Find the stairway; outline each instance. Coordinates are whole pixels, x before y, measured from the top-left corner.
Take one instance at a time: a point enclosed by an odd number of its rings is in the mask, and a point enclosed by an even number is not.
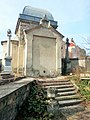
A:
[[[52,80],[44,80],[40,81],[40,82],[46,91],[48,88],[55,88],[55,100],[58,102],[60,111],[65,115],[68,116],[80,111],[84,110],[84,106],[82,105],[82,101],[80,97],[80,94],[79,94],[77,89],[75,85],[74,87],[74,85],[70,80],[62,79],[64,80],[57,79],[59,80],[50,79]]]
[[[8,73],[6,73],[2,72],[1,74],[0,72],[0,85],[8,84],[9,83],[14,81],[14,74]]]

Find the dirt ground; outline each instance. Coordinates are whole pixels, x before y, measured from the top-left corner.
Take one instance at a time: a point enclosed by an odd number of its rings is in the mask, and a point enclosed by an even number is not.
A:
[[[90,102],[86,102],[85,104],[86,108],[85,111],[81,112],[78,113],[68,118],[68,120],[90,120]]]

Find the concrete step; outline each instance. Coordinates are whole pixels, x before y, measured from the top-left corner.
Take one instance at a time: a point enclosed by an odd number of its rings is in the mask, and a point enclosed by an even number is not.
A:
[[[61,112],[62,113],[67,117],[68,116],[74,115],[75,113],[80,112],[85,110],[85,106],[81,104],[77,104],[79,105],[74,105],[61,107],[59,109]]]
[[[72,87],[68,88],[61,88],[57,89],[57,92],[60,92],[71,91],[75,90],[75,87]]]
[[[67,88],[74,87],[74,85],[73,84],[70,84],[66,85],[53,85],[47,86],[43,86],[44,88],[55,87],[57,89],[63,88]]]
[[[55,83],[50,82],[52,83],[42,83],[43,86],[47,86],[56,85],[64,85],[73,84],[70,82],[53,82]]]
[[[55,80],[51,79],[53,80],[39,80],[40,83],[52,83],[65,82],[70,82],[70,80],[66,80],[68,79],[64,80],[59,79],[61,80]]]
[[[13,74],[9,75],[11,74],[1,74],[0,77],[2,80],[12,78],[14,78],[14,75]]]
[[[74,95],[78,92],[75,90],[73,91],[62,92],[58,92],[56,96],[65,96],[70,95]]]
[[[13,78],[7,78],[9,79],[4,79],[0,80],[0,85],[4,85],[10,83],[10,82],[14,82],[16,80]]]
[[[70,114],[75,113],[84,109],[83,105],[82,107],[81,104],[82,100],[80,100],[80,95],[77,94],[77,90],[76,88],[70,80],[64,80],[66,81],[62,80],[61,81],[55,80],[57,81],[52,80],[52,82],[50,79],[49,81],[45,81],[41,82],[41,83],[45,90],[47,90],[49,88],[56,88],[56,95],[55,100],[58,101],[59,107],[61,112],[65,114]],[[69,110],[70,112],[70,113],[68,112]]]
[[[81,100],[74,99],[70,100],[58,101],[59,105],[59,107],[63,107],[68,106],[80,104],[82,101],[82,100]]]
[[[62,96],[61,96],[54,98],[58,101],[66,100],[75,99],[80,99],[80,96],[76,94],[74,95]]]
[[[81,105],[82,100],[80,100],[80,95],[77,94],[77,90],[76,88],[70,80],[65,80],[65,81],[63,80],[59,81],[55,80],[57,81],[51,80],[53,81],[44,81],[41,83],[45,90],[47,90],[49,88],[56,88],[56,95],[55,100],[58,101],[60,111],[63,113],[69,115],[67,114],[72,114],[77,112],[79,111],[81,111],[85,108],[82,106]],[[70,112],[70,113],[68,112],[69,110]]]

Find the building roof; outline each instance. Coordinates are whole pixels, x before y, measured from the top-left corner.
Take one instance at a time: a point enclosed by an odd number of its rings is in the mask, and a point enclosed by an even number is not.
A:
[[[19,16],[16,27],[15,31],[15,35],[16,34],[21,21],[24,22],[34,22],[35,24],[35,22],[39,24],[41,19],[45,16],[46,16],[48,21],[50,21],[50,23],[56,30],[57,26],[58,28],[57,21],[54,21],[54,19],[51,13],[46,10],[41,9],[32,7],[30,6],[25,6],[21,14],[19,14]]]
[[[43,18],[44,14],[45,15],[47,16],[48,20],[52,20],[53,22],[54,19],[52,15],[49,11],[37,8],[36,8],[29,6],[25,6],[23,10],[22,14],[33,16],[41,18]]]
[[[63,35],[51,26],[50,28],[46,27],[44,27],[41,23],[40,25],[32,28],[28,28],[24,30],[26,34],[29,32],[36,30],[36,29],[45,28],[49,29],[63,38],[64,38],[64,35]]]

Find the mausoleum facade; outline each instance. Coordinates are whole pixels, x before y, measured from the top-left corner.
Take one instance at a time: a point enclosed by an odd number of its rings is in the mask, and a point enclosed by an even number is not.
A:
[[[16,38],[11,40],[10,45],[11,45],[10,50],[10,55],[12,58],[12,68],[13,72],[17,75],[31,76],[35,77],[42,76],[47,76],[51,77],[56,76],[61,74],[62,65],[61,64],[61,60],[62,56],[61,52],[62,44],[62,40],[64,36],[59,32],[55,29],[58,27],[57,22],[58,21],[54,21],[54,19],[51,13],[45,10],[40,9],[31,7],[32,6],[28,6],[24,7],[22,14],[20,14],[16,25],[15,34],[16,34]],[[3,65],[5,64],[4,61],[5,56],[7,53],[7,39],[6,41],[2,41],[3,49]]]

